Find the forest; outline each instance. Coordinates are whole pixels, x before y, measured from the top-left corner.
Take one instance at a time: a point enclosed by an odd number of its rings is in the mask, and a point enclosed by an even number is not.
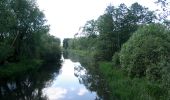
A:
[[[61,54],[60,39],[53,36],[48,33],[50,28],[49,27],[46,23],[45,15],[43,13],[38,7],[35,1],[36,0],[0,0],[0,78],[6,78],[20,73],[24,73],[28,71],[28,70],[37,69],[43,64],[47,62],[59,62]]]
[[[167,19],[168,15],[168,1],[164,0],[158,0],[157,4],[161,5],[163,10],[161,14],[157,15],[156,11],[151,11],[147,8],[137,3],[135,3],[128,7],[124,4],[121,4],[117,7],[111,5],[107,6],[107,7],[103,15],[99,16],[97,20],[92,19],[86,22],[85,25],[80,28],[80,32],[75,34],[73,38],[65,38],[63,41],[63,47],[65,51],[72,52],[76,53],[82,56],[87,56],[93,57],[98,65],[96,68],[103,76],[105,80],[105,83],[108,83],[113,97],[111,97],[110,95],[110,100],[113,100],[113,98],[116,100],[168,100],[170,97],[170,80],[169,82],[170,75],[169,73],[170,71],[170,21]]]

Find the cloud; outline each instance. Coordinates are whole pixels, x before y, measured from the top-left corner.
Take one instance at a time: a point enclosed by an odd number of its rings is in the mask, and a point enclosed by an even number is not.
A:
[[[88,94],[88,90],[85,88],[80,88],[79,92],[78,93],[79,96],[82,96],[86,94],[87,92]]]
[[[75,91],[77,89],[75,87],[71,87],[70,89],[71,91]]]
[[[67,89],[59,87],[50,87],[52,88],[47,88],[43,89],[43,94],[48,97],[49,100],[58,100],[64,98],[65,98],[65,96],[67,93],[68,92]]]

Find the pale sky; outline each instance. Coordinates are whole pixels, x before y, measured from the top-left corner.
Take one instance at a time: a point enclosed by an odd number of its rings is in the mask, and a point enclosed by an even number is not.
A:
[[[156,9],[156,4],[152,3],[156,0],[37,0],[37,3],[40,9],[43,10],[44,13],[48,22],[47,22],[50,26],[50,31],[49,33],[53,35],[62,39],[63,41],[63,38],[69,38],[74,36],[74,34],[78,32],[79,28],[79,27],[83,26],[86,22],[87,21],[92,19],[96,19],[101,15],[103,14],[106,7],[110,4],[114,5],[115,6],[119,5],[120,3],[124,3],[129,7],[132,3],[137,2],[142,5],[146,7],[148,7],[153,10],[154,9]]]

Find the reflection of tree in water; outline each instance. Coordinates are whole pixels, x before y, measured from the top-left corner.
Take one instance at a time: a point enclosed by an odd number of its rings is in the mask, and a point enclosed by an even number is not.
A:
[[[75,56],[72,54],[70,54],[69,57],[70,58],[75,61],[79,61],[80,62],[82,66],[75,66],[75,73],[74,73],[76,77],[78,77],[80,83],[85,85],[87,89],[93,92],[96,92],[98,96],[97,98],[96,96],[96,100],[111,100],[114,98],[111,96],[111,92],[110,92],[107,84],[102,76],[98,70],[98,68],[96,64],[95,64],[91,58],[85,57],[78,57],[77,55]]]
[[[56,75],[58,75],[60,67],[59,67],[60,65],[53,66],[49,65],[47,65],[42,69],[38,70],[38,72],[34,71],[29,73],[30,74],[20,76],[20,77],[15,78],[8,80],[0,80],[0,100],[47,100],[47,98],[44,94],[43,96],[42,90],[44,87],[50,84]]]
[[[96,100],[110,100],[110,96],[111,98],[109,90],[107,86],[107,84],[104,79],[100,76],[99,72],[95,69],[86,68],[86,70],[82,67],[78,67],[76,68],[75,69],[75,76],[78,77],[80,83],[85,85],[87,89],[93,92],[96,92],[98,96],[97,98],[96,96]],[[86,71],[85,72],[85,73],[83,72],[83,75],[82,72],[82,71]]]

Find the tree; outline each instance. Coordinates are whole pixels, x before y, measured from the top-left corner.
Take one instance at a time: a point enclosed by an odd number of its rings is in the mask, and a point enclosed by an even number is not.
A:
[[[155,17],[156,18],[153,12],[148,10],[148,9],[143,7],[137,3],[135,3],[129,8],[124,4],[119,4],[121,5],[117,8],[111,5],[106,8],[105,14],[100,16],[97,21],[97,27],[99,34],[99,43],[98,50],[99,54],[98,55],[102,58],[106,60],[111,60],[114,53],[119,51],[121,48],[122,44],[124,44],[129,38],[132,34],[134,32],[139,28],[137,27],[143,24],[148,24],[154,22]]]
[[[63,47],[64,49],[68,49],[69,45],[68,43],[70,39],[69,38],[65,38],[63,41]]]
[[[29,0],[31,1],[25,0],[14,0],[12,1],[11,2],[11,7],[13,11],[14,15],[16,18],[16,23],[14,28],[13,26],[13,33],[15,37],[12,44],[15,49],[15,55],[16,57],[19,56],[35,57],[36,49],[37,49],[37,45],[39,45],[37,41],[40,41],[41,37],[42,34],[47,33],[49,29],[48,26],[44,25],[45,22],[44,15],[38,8],[36,5],[34,0]]]
[[[94,20],[90,20],[88,21],[87,21],[83,28],[82,33],[83,34],[88,37],[93,38],[97,37],[97,28],[96,21]]]
[[[0,52],[0,62],[1,64],[5,62],[6,61],[13,62],[17,62],[24,59],[30,59],[35,58],[39,59],[41,55],[41,49],[46,46],[41,44],[45,43],[43,39],[45,35],[45,37],[49,37],[49,35],[47,34],[49,30],[49,26],[45,24],[46,22],[45,17],[42,11],[41,12],[36,4],[35,0],[1,0],[0,3],[0,28],[1,26],[0,35],[0,48],[2,49]],[[57,42],[58,40],[59,39],[49,38],[51,39],[45,38],[48,40],[52,39],[50,40]],[[55,45],[60,46],[60,43]],[[3,50],[7,50],[5,52],[1,51]]]
[[[148,8],[143,7],[139,4],[137,3],[135,3],[131,5],[130,10],[129,12],[132,17],[133,15],[134,21],[135,23],[140,24],[146,24],[153,23],[155,21],[156,17],[156,16],[153,11],[149,11]]]
[[[60,39],[55,37],[48,34],[49,35],[44,35],[43,38],[44,38],[43,41],[43,45],[41,49],[42,49],[41,52],[41,56],[44,61],[49,62],[53,62],[60,61],[61,55],[60,40]]]
[[[114,46],[115,37],[113,33],[113,26],[114,28],[112,16],[110,13],[107,13],[99,17],[97,21],[97,25],[99,33],[98,46],[97,45],[98,52],[97,50],[98,54],[95,56],[98,56],[98,60],[100,59],[111,60],[111,58],[113,54],[114,50],[115,51],[114,49],[116,49],[115,44]]]
[[[170,2],[167,0],[155,0],[156,2],[154,3],[160,4],[162,9],[162,10],[159,14],[160,20],[166,20],[170,14],[170,6],[169,8]],[[157,10],[160,11],[160,10],[161,9]]]

